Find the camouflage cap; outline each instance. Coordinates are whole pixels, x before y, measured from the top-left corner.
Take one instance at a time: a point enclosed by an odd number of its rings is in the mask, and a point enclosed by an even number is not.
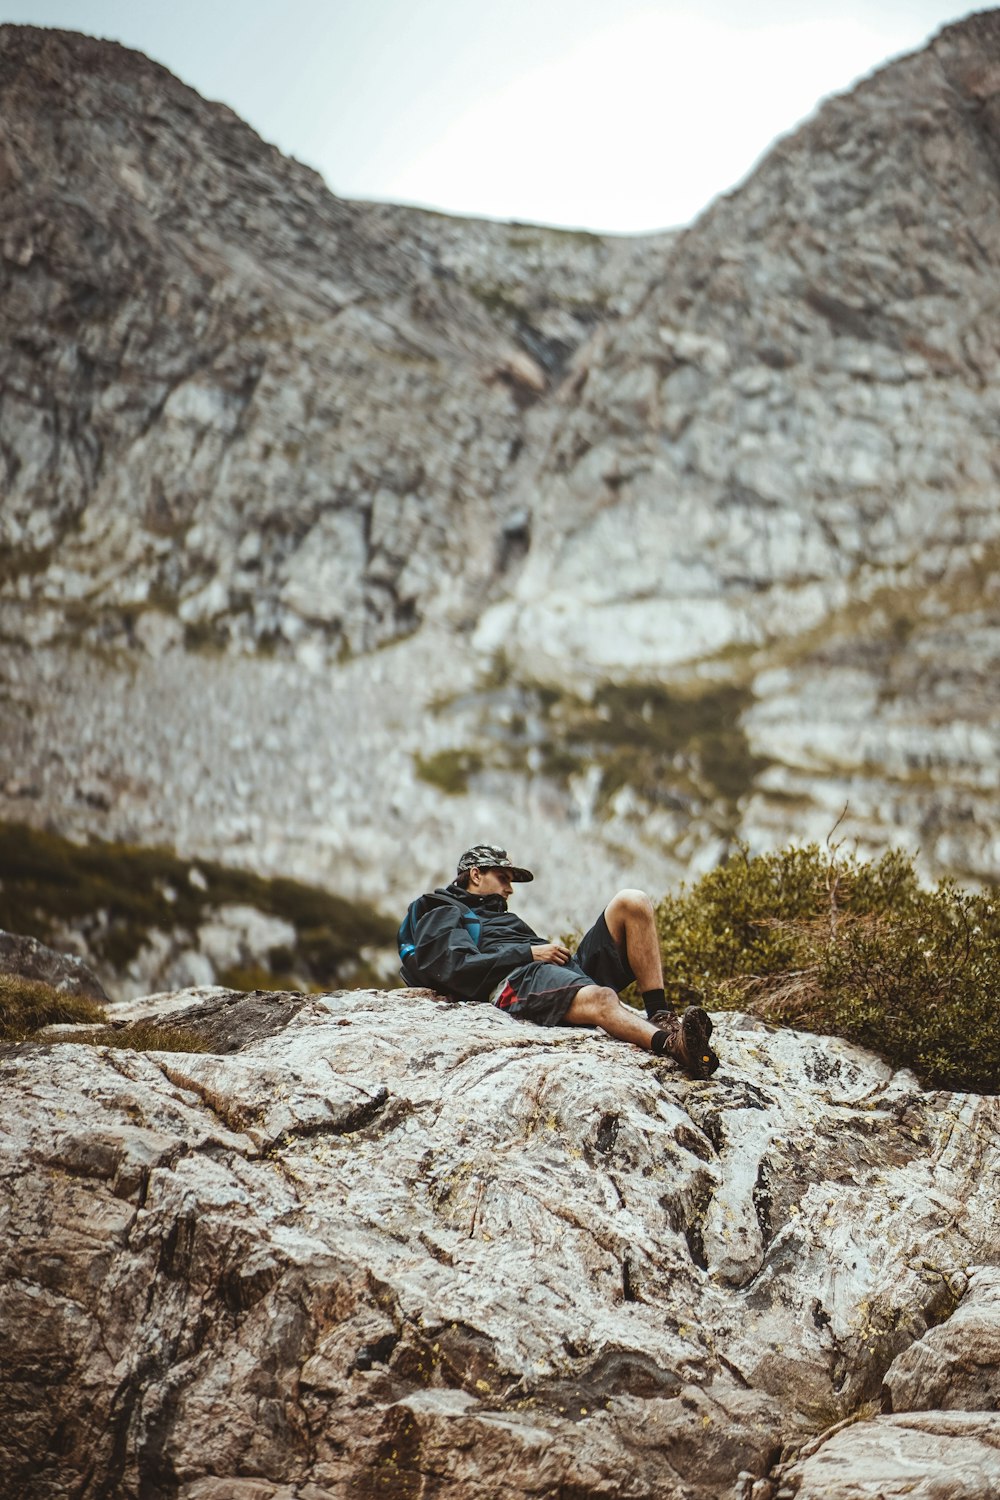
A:
[[[506,851],[498,846],[483,843],[472,847],[463,853],[458,863],[457,875],[460,876],[474,867],[483,870],[495,868],[507,870],[513,882],[529,882],[533,880],[533,874],[528,870],[514,866]]]

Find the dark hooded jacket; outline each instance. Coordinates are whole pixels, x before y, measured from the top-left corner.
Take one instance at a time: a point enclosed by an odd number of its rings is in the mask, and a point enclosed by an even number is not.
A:
[[[510,910],[500,894],[474,895],[455,883],[417,898],[409,911],[412,951],[401,950],[404,976],[410,984],[422,985],[462,999],[485,1002],[512,971],[532,961],[531,944],[546,941]]]

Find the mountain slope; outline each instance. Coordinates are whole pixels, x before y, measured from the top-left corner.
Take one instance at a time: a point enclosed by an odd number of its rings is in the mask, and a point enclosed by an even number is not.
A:
[[[67,33],[0,27],[2,507],[0,815],[288,872],[379,902],[448,876],[453,856],[475,837],[499,837],[549,876],[526,899],[538,924],[585,923],[615,882],[662,887],[742,836],[760,844],[826,834],[846,801],[863,844],[919,843],[927,868],[992,879],[1000,870],[995,828],[1000,310],[1000,13],[965,20],[822,109],[684,234],[622,241],[349,203],[144,57]]]
[[[539,642],[557,672],[621,673],[668,683],[728,680],[757,700],[741,718],[755,756],[770,761],[743,829],[788,828],[790,796],[820,807],[811,829],[823,833],[844,801],[882,828],[876,836],[918,839],[941,866],[992,875],[997,714],[992,684],[1000,648],[1000,524],[996,504],[1000,461],[1000,14],[992,12],[947,29],[926,51],[892,64],[781,142],[747,183],[711,208],[673,247],[668,264],[637,310],[579,358],[564,422],[536,474],[535,544],[512,594],[479,628],[482,647],[502,637],[509,654],[539,673]]]
[[[524,531],[505,501],[512,453],[525,443],[526,409],[588,328],[631,257],[600,241],[489,225],[464,235],[457,254],[448,220],[338,201],[315,174],[267,146],[226,108],[205,102],[155,64],[118,46],[61,32],[0,28],[0,176],[4,189],[2,338],[5,572],[36,578],[32,593],[54,607],[39,631],[68,620],[78,638],[122,641],[178,618],[191,639],[283,648],[308,633],[335,651],[366,649],[411,628],[429,603],[440,609],[516,553]],[[539,240],[553,243],[565,290],[520,309],[519,287]]]

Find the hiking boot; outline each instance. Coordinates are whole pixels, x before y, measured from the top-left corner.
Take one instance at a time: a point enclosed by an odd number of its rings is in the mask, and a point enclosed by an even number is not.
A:
[[[713,1023],[707,1012],[700,1007],[692,1006],[680,1017],[667,1010],[656,1012],[650,1019],[666,1036],[664,1054],[676,1060],[692,1079],[707,1079],[719,1068],[719,1058],[709,1044]]]
[[[675,1011],[665,1008],[654,1013],[649,1019],[654,1025],[662,1029],[669,1030],[672,1023],[680,1019]],[[709,1014],[703,1009],[699,1007],[690,1007],[689,1010],[697,1010],[699,1015],[704,1021],[706,1042],[710,1037],[714,1028],[714,1024]]]

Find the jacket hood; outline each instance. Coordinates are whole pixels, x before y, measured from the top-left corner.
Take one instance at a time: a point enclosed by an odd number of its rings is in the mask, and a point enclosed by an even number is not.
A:
[[[442,895],[458,901],[467,908],[499,912],[508,910],[507,901],[499,894],[493,893],[485,895],[476,895],[454,882],[445,888],[439,888],[434,895]]]

